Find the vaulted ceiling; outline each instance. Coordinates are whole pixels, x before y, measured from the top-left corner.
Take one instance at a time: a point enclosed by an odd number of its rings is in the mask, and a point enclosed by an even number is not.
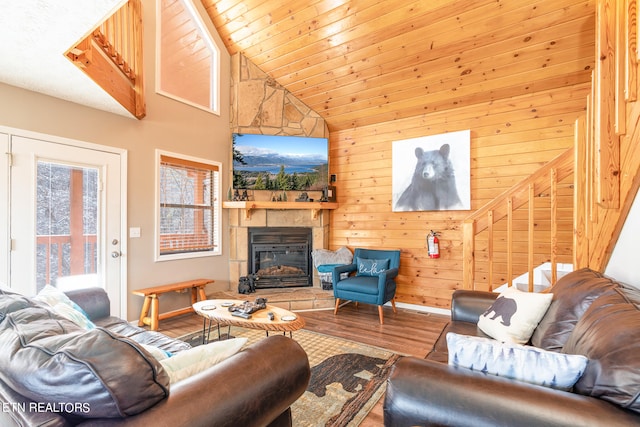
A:
[[[595,0],[212,0],[201,0],[230,53],[242,53],[307,105],[325,118],[331,130],[340,130],[390,121],[589,81],[594,62]],[[2,60],[0,81],[125,115],[126,111],[66,60],[61,54],[112,9],[120,4],[122,0],[68,0],[61,7],[43,6],[36,0],[10,2],[0,15],[0,49]]]
[[[589,81],[594,61],[594,29],[595,0],[413,0],[201,0],[231,55],[240,52],[291,92],[300,100],[325,118],[331,131],[376,124],[436,111],[476,104]]]

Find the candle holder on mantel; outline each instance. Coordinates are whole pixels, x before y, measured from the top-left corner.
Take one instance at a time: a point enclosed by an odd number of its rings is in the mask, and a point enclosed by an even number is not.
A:
[[[233,195],[230,201],[249,201],[254,200],[253,192],[249,192],[248,190],[243,190],[241,193],[239,189],[235,189],[233,193]]]
[[[282,191],[282,193],[278,194],[277,194],[274,192],[271,193],[271,198],[269,199],[273,202],[287,202],[288,200],[287,194],[286,191]]]

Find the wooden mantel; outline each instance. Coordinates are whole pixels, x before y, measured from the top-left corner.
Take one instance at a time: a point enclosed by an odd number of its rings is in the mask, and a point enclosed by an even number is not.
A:
[[[261,201],[225,201],[222,206],[226,209],[243,209],[245,212],[245,219],[250,219],[252,210],[257,209],[286,210],[302,209],[311,211],[311,215],[312,219],[316,219],[320,210],[329,210],[338,208],[338,203],[334,202],[283,202]]]

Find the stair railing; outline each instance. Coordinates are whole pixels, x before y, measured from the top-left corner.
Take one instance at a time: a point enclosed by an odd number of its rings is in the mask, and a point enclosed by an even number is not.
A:
[[[463,288],[493,290],[495,275],[495,224],[502,220],[506,220],[506,276],[508,285],[512,287],[514,274],[523,272],[514,272],[514,212],[527,204],[527,248],[528,291],[534,291],[533,274],[535,260],[540,258],[541,249],[534,244],[534,234],[537,226],[535,215],[539,210],[535,208],[534,199],[542,197],[549,197],[550,257],[552,275],[550,283],[555,283],[557,276],[558,231],[558,193],[559,183],[574,173],[574,149],[572,148],[561,154],[472,214],[463,221]],[[481,284],[476,273],[477,255],[476,250],[477,236],[486,231],[487,236],[486,263],[486,284]]]
[[[143,46],[143,35],[142,8],[140,0],[130,0],[93,30],[64,54],[68,58],[115,99],[134,116],[139,119],[143,118],[146,114],[146,109],[144,97]]]

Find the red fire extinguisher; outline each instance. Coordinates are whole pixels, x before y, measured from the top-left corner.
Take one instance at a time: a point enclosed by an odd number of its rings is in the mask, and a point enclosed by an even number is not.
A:
[[[427,241],[428,255],[431,258],[439,258],[440,256],[439,244],[439,240],[436,233],[432,229],[427,237]]]

